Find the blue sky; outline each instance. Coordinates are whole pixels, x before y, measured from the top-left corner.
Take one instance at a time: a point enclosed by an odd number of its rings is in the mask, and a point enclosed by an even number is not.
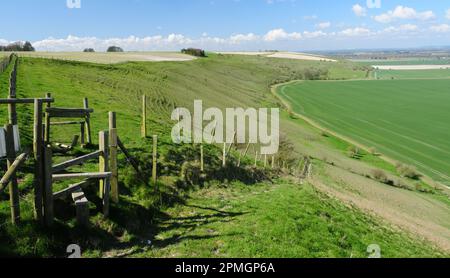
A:
[[[31,40],[39,50],[78,50],[85,47],[93,47],[101,51],[110,44],[117,44],[129,50],[176,50],[182,47],[198,46],[211,50],[262,50],[267,49],[294,50],[323,50],[340,49],[414,47],[450,45],[450,2],[439,0],[410,0],[406,1],[390,0],[380,0],[380,6],[376,5],[376,0],[341,0],[337,1],[325,0],[128,0],[81,0],[81,8],[68,8],[66,0],[15,0],[2,3],[2,15],[0,31],[0,44],[21,40]]]

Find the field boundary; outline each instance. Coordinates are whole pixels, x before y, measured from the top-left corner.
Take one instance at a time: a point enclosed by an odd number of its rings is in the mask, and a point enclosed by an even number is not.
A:
[[[308,117],[302,114],[297,113],[293,110],[292,106],[278,91],[279,88],[296,83],[302,83],[306,80],[293,80],[291,81],[282,83],[271,86],[270,90],[274,97],[279,100],[288,111],[291,114],[303,120],[311,126],[319,130],[327,133],[335,137],[359,148],[367,152],[370,152],[370,147],[356,141],[343,135],[324,127]],[[418,171],[422,177],[423,180],[428,183],[432,183],[437,185],[445,190],[447,194],[450,193],[450,188],[440,182],[433,179],[420,171]],[[386,162],[395,165],[401,162],[383,154],[380,154],[378,157]],[[355,81],[353,80],[345,80],[348,81]],[[328,81],[333,81],[331,80],[325,80]]]

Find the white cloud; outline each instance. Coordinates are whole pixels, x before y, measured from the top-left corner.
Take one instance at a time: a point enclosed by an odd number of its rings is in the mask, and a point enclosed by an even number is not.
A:
[[[422,12],[418,12],[414,9],[409,7],[399,6],[398,6],[393,10],[391,10],[386,13],[382,14],[379,15],[374,17],[375,20],[381,23],[389,23],[396,20],[401,19],[401,20],[410,19],[426,21],[427,20],[433,19],[436,17],[432,10]]]
[[[450,19],[450,10],[449,8],[446,12],[446,18],[449,19]]]
[[[430,27],[430,30],[437,33],[445,33],[450,32],[450,25],[446,24],[442,24],[440,25],[435,25]]]
[[[313,31],[315,32],[304,31],[303,34],[304,37],[308,39],[316,38],[321,37],[327,36],[327,33],[326,33],[322,31]]]
[[[398,27],[392,26],[388,27],[383,30],[383,32],[403,32],[401,31],[408,32],[416,31],[419,29],[417,25],[411,24],[403,24],[405,25],[396,26]]]
[[[321,29],[326,29],[331,27],[331,23],[329,22],[322,22],[318,24],[317,23],[316,28]]]
[[[248,33],[250,34],[240,34],[234,35],[229,38],[230,43],[234,44],[238,44],[242,42],[248,42],[255,41],[259,40],[260,37],[252,33]]]
[[[268,42],[272,42],[282,40],[300,40],[302,37],[303,36],[299,33],[298,32],[288,33],[283,29],[276,29],[269,31],[264,37],[264,41]]]
[[[352,28],[346,29],[338,33],[340,34],[340,35],[353,37],[358,36],[366,36],[371,34],[372,33],[369,29],[361,27],[355,27],[357,28]]]
[[[363,17],[367,15],[367,9],[358,4],[354,4],[356,5],[353,5],[352,10],[356,16],[361,17]]]

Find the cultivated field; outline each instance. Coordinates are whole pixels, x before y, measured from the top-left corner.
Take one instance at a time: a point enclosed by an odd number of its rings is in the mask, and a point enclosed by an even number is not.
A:
[[[195,59],[193,56],[172,52],[133,52],[113,53],[97,52],[93,53],[75,52],[21,52],[17,54],[21,57],[29,57],[53,59],[96,63],[107,64],[111,64],[136,61],[149,61],[153,62],[168,61],[189,61]],[[11,53],[4,52],[5,56]]]
[[[363,81],[333,81],[299,82],[281,87],[278,91],[280,95],[291,103],[294,111],[310,118],[322,126],[347,137],[368,147],[373,147],[383,154],[407,164],[413,165],[425,173],[450,186],[450,147],[448,143],[450,139],[449,127],[450,117],[450,95],[448,91],[450,80],[442,79],[434,80],[397,80]]]
[[[233,55],[259,56],[268,57],[268,58],[289,59],[296,60],[313,61],[317,61],[336,62],[336,60],[321,56],[310,54],[301,53],[293,52],[218,52],[218,54]]]

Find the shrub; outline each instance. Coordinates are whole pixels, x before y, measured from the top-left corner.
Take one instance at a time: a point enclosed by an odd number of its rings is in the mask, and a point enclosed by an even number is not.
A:
[[[83,50],[83,52],[92,53],[96,51],[92,48],[87,48]]]
[[[198,57],[207,57],[205,51],[201,49],[191,48],[187,48],[189,49],[183,49],[180,51],[184,54],[190,55]]]
[[[124,51],[121,47],[115,46],[110,46],[109,48],[108,46],[107,52],[124,52]]]
[[[372,171],[372,177],[376,180],[382,183],[386,183],[388,182],[388,178],[385,172],[379,169],[376,169]]]
[[[414,167],[406,165],[399,164],[398,166],[397,164],[397,170],[401,176],[409,178],[414,180],[418,180],[421,178],[421,174],[417,172],[417,171]]]
[[[359,158],[360,154],[360,149],[355,146],[350,146],[347,151],[348,151],[348,156],[351,158]]]

